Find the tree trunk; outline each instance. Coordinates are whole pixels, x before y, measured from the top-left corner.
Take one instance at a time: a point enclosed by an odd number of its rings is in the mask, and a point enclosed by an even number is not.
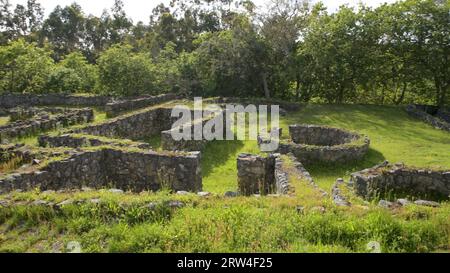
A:
[[[267,99],[271,99],[269,98],[271,97],[269,87],[268,89],[267,77],[266,73],[262,73],[262,80],[265,96]]]
[[[396,101],[395,102],[396,105],[398,105],[402,103],[403,102],[407,87],[407,82],[404,82],[403,85],[402,92],[398,100]]]

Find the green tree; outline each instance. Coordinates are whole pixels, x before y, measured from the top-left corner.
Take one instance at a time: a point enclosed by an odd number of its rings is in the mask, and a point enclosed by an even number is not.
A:
[[[151,61],[151,57],[147,54],[141,53],[132,53],[132,46],[125,46],[115,45],[104,52],[100,57],[98,61],[100,91],[106,94],[128,96],[144,94],[155,94],[155,85],[154,66]]]
[[[33,43],[28,43],[21,39],[20,40],[13,42],[6,46],[0,47],[0,92],[14,92],[41,93],[45,92],[45,88],[50,72],[55,64],[50,56],[51,51],[37,47],[37,45]]]

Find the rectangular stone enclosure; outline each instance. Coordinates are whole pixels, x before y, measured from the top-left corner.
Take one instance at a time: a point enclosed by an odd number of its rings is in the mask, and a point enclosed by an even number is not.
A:
[[[202,190],[202,185],[200,153],[196,152],[188,153],[158,153],[151,151],[131,151],[109,148],[103,148],[98,150],[81,152],[64,160],[54,161],[36,171],[29,173],[12,174],[0,180],[0,192],[9,192],[16,189],[27,190],[38,189],[45,190],[78,189],[83,187],[100,188],[114,188],[136,192],[146,191],[157,191],[163,189],[169,189],[173,191],[184,191],[197,192]]]

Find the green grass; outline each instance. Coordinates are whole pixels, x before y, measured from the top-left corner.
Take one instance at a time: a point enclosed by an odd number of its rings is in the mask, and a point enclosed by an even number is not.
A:
[[[393,163],[402,162],[410,166],[436,168],[450,169],[450,133],[435,129],[424,123],[408,116],[403,107],[360,105],[310,105],[298,112],[287,116],[280,121],[285,135],[288,135],[288,126],[297,123],[302,123],[326,125],[351,130],[368,135],[371,141],[371,148],[368,154],[363,160],[349,164],[343,165],[322,166],[318,165],[307,166],[315,179],[320,185],[329,188],[337,177],[347,177],[351,173],[369,167],[387,160]]]
[[[285,117],[281,117],[280,123],[285,138],[289,136],[289,125],[302,123],[324,125],[346,129],[368,135],[371,140],[371,147],[367,155],[363,160],[343,165],[315,165],[307,166],[317,183],[328,191],[337,178],[347,178],[352,173],[375,165],[387,160],[393,163],[402,162],[411,166],[450,169],[450,133],[438,130],[420,121],[410,118],[402,107],[359,105],[312,105],[304,107],[301,111],[289,114]],[[219,193],[236,189],[237,174],[236,159],[239,153],[260,153],[255,141],[225,141],[211,143],[205,150],[203,155],[203,181],[205,190]]]
[[[367,209],[351,208],[337,208],[325,199],[323,205],[327,212],[321,214],[308,205],[302,214],[297,213],[297,206],[302,204],[300,200],[294,197],[273,198],[269,197],[234,198],[230,199],[214,196],[204,199],[194,195],[182,196],[171,195],[166,192],[133,194],[115,194],[104,191],[97,191],[74,193],[42,193],[41,192],[13,193],[8,199],[20,205],[0,210],[0,252],[49,252],[66,251],[66,245],[71,241],[76,241],[81,244],[83,252],[367,252],[366,244],[372,241],[380,242],[383,252],[419,252],[442,251],[449,248],[449,235],[450,223],[448,219],[450,208],[448,204],[440,209],[411,206],[394,214],[388,211],[371,206]],[[98,197],[102,203],[96,204],[85,202],[78,205],[68,205],[57,210],[50,207],[31,206],[26,204],[35,200],[45,200],[56,203],[69,199],[76,201],[88,200]],[[181,209],[170,209],[167,204],[171,200],[180,200],[187,205]],[[155,210],[149,210],[145,205],[151,202],[158,204]]]
[[[0,117],[0,126],[2,126],[8,124],[10,119],[9,117]]]
[[[450,203],[443,203],[441,208],[430,208],[411,205],[392,211],[378,208],[376,203],[364,203],[361,199],[351,196],[352,208],[337,208],[329,198],[323,196],[304,181],[296,179],[291,180],[295,192],[287,197],[254,197],[224,198],[221,193],[237,190],[236,158],[239,153],[260,153],[255,141],[216,141],[209,144],[202,155],[203,180],[204,190],[217,194],[207,198],[201,198],[193,194],[185,196],[173,195],[166,192],[133,194],[113,194],[106,191],[96,191],[69,193],[41,193],[37,191],[0,196],[0,200],[15,202],[16,206],[0,209],[0,252],[64,252],[69,241],[81,242],[83,252],[367,252],[367,242],[376,241],[381,244],[383,252],[448,252],[450,248]],[[282,118],[281,125],[288,136],[288,125],[299,123],[321,124],[355,131],[368,135],[371,140],[371,150],[362,161],[347,164],[330,166],[316,165],[307,166],[317,183],[328,192],[332,183],[339,177],[347,178],[350,173],[372,166],[385,160],[396,162],[402,161],[412,166],[450,169],[450,134],[433,128],[408,116],[401,107],[349,105],[312,105]],[[66,200],[87,200],[100,197],[101,204],[85,202],[80,205],[69,205],[59,209],[28,205],[35,200],[45,200],[56,203]],[[170,200],[185,201],[186,207],[179,209],[170,209],[167,205]],[[160,147],[160,138],[146,140],[155,147]],[[155,211],[149,210],[145,205],[155,201],[158,205]],[[325,213],[318,212],[317,206],[324,207]],[[304,207],[303,213],[298,213],[298,206]],[[288,164],[287,172],[293,172],[292,166]]]

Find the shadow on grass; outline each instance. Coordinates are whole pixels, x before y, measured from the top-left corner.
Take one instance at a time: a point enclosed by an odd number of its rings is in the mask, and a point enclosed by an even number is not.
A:
[[[225,164],[229,159],[230,156],[234,157],[244,146],[243,141],[236,140],[234,141],[215,141],[208,143],[202,154],[202,168],[203,176],[206,176],[212,173],[215,168]]]
[[[341,178],[346,178],[352,173],[365,169],[370,168],[385,161],[386,160],[382,153],[378,151],[373,149],[369,149],[367,155],[361,160],[345,163],[347,164],[325,164],[321,163],[311,164],[305,164],[305,166],[312,175],[314,179],[319,178],[317,179],[330,178],[334,179]],[[330,181],[327,184],[333,183],[335,181]],[[327,185],[325,186],[331,186]]]

